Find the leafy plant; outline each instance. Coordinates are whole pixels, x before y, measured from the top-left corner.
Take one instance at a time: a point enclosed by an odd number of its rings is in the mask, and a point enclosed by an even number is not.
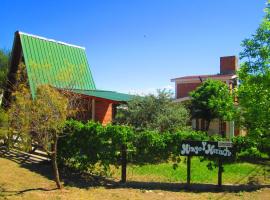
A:
[[[179,162],[181,161],[180,156],[179,146],[183,140],[204,141],[220,141],[225,139],[219,136],[209,136],[205,133],[196,131],[186,130],[172,133],[168,132],[161,133],[155,130],[134,131],[133,127],[117,125],[111,125],[103,126],[98,123],[90,121],[84,124],[84,123],[72,120],[67,122],[64,131],[65,137],[59,139],[59,162],[81,171],[88,171],[95,173],[96,166],[100,165],[100,173],[105,174],[109,173],[110,165],[120,166],[121,162],[121,154],[123,145],[125,145],[127,150],[127,159],[128,163],[143,165],[147,164],[164,162],[169,161],[173,161],[173,167],[177,168]],[[254,148],[258,144],[248,140],[244,137],[236,137],[233,141],[234,150],[236,154],[241,153],[250,147]],[[210,161],[209,168],[217,166],[218,159],[205,156],[201,158]],[[235,158],[233,158],[225,162],[233,162]]]
[[[174,103],[172,100],[172,94],[165,90],[158,90],[158,94],[156,96],[151,94],[144,97],[137,97],[132,100],[128,103],[126,107],[120,108],[118,109],[116,117],[116,122],[121,124],[125,124],[133,126],[138,130],[148,129],[151,130],[156,130],[162,132],[170,131],[171,132],[175,131],[179,129],[185,129],[189,118],[189,113],[183,105],[179,103]]]
[[[191,92],[191,111],[193,118],[198,118],[205,119],[207,122],[206,130],[208,130],[211,121],[216,118],[227,121],[233,120],[235,109],[234,104],[234,100],[233,96],[229,90],[228,86],[224,83],[218,80],[208,79],[202,83],[202,85],[198,87],[195,91]]]
[[[242,59],[242,64],[238,74],[240,83],[240,86],[238,91],[239,101],[239,106],[241,114],[241,120],[239,120],[244,127],[248,129],[248,136],[257,139],[264,139],[261,141],[266,141],[270,136],[270,114],[269,116],[270,108],[270,94],[269,90],[270,86],[270,38],[270,1],[268,2],[265,9],[265,15],[262,22],[259,27],[253,35],[249,39],[245,39],[242,44],[243,50],[240,54],[240,58]],[[266,152],[266,153],[270,154],[270,151]]]
[[[3,89],[6,83],[7,74],[8,68],[8,64],[10,56],[10,52],[5,50],[1,50],[0,48],[0,87],[3,91]]]

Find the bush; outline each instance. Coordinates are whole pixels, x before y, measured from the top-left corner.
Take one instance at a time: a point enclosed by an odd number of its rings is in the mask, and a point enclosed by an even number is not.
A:
[[[262,158],[262,153],[255,147],[251,147],[247,149],[244,149],[246,150],[240,152],[239,154],[238,152],[238,159],[241,160],[251,160],[258,159]]]
[[[239,160],[249,160],[260,159],[266,156],[265,155],[264,153],[268,153],[268,157],[270,153],[270,144],[269,146],[270,139],[262,138],[260,138],[260,139],[248,136],[237,136],[233,138],[233,150],[236,154],[236,158]]]
[[[133,153],[132,158],[132,162],[135,163],[141,164],[146,163],[154,163],[167,160],[169,156],[169,152],[168,152],[166,140],[169,138],[168,133],[160,134],[156,131],[149,131],[148,130],[137,133],[136,136],[134,143],[135,150]]]
[[[100,165],[103,171],[107,171],[110,164],[118,166],[121,160],[121,152],[122,148],[127,148],[127,162],[137,164],[154,163],[166,161],[173,155],[177,157],[180,153],[179,148],[182,140],[209,140],[209,137],[204,132],[188,131],[180,131],[173,133],[166,132],[162,133],[155,131],[146,130],[138,132],[134,132],[133,128],[128,126],[116,125],[112,125],[102,126],[101,124],[90,121],[85,124],[84,123],[72,120],[66,123],[65,132],[66,137],[60,138],[58,145],[59,147],[59,162],[81,171],[93,170],[96,164]]]
[[[266,138],[261,138],[260,144],[259,147],[260,150],[268,155],[269,159],[270,157],[270,137],[264,137]]]
[[[84,123],[72,120],[66,123],[65,131],[66,137],[60,138],[58,144],[59,162],[68,166],[76,169],[82,171],[93,171],[97,163],[101,166],[101,172],[107,172],[110,164],[118,165],[120,158],[120,153],[122,145],[126,145],[131,149],[132,147],[130,142],[133,136],[131,128],[127,126],[109,125],[104,127],[99,123],[97,123],[90,121],[85,124]]]
[[[143,165],[144,164],[164,162],[171,160],[175,162],[174,167],[180,160],[180,145],[183,140],[206,141],[220,141],[225,139],[218,135],[209,136],[204,132],[194,131],[190,130],[180,131],[173,133],[167,132],[161,133],[157,131],[144,130],[144,131],[135,132],[132,127],[119,125],[112,125],[102,126],[101,124],[90,121],[84,124],[80,122],[72,120],[66,123],[65,132],[67,136],[59,139],[59,162],[73,168],[82,171],[88,171],[93,172],[97,165],[99,165],[100,172],[107,174],[110,165],[120,166],[121,162],[121,151],[126,148],[127,162],[130,163]],[[235,158],[228,159],[224,159],[224,162],[234,162],[236,157],[238,160],[245,159],[258,159],[262,157],[262,153],[258,147],[260,143],[248,137],[239,136],[233,138],[233,149]],[[217,157],[202,157],[202,159],[211,161],[211,165],[217,163]]]
[[[158,90],[156,95],[152,95],[152,94],[141,97],[137,96],[127,103],[126,107],[119,107],[117,111],[115,122],[121,124],[126,124],[130,125],[134,127],[138,130],[143,130],[147,129],[161,131],[159,132],[164,132],[168,131],[173,132],[177,130],[181,130],[186,128],[186,125],[189,119],[189,113],[183,104],[173,102],[172,93],[168,91],[164,90]]]

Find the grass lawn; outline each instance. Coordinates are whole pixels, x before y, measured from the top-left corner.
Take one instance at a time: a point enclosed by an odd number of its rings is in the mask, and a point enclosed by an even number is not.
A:
[[[215,192],[216,191],[208,192],[201,191],[191,192],[183,190],[163,189],[156,188],[152,189],[142,187],[138,188],[129,186],[119,185],[115,187],[91,185],[91,181],[82,183],[82,180],[78,179],[71,180],[71,177],[64,177],[65,187],[63,190],[56,190],[54,181],[52,179],[52,171],[50,165],[37,163],[25,162],[24,156],[19,160],[15,157],[11,159],[1,158],[1,151],[0,154],[0,199],[38,200],[42,199],[51,200],[73,200],[82,199],[117,200],[121,199],[128,200],[136,200],[147,199],[151,200],[196,199],[208,200],[206,199],[233,199],[268,200],[270,196],[270,188],[254,189],[250,190],[239,190],[236,192],[229,191]],[[175,172],[170,164],[162,164],[158,165],[149,165],[141,167],[128,167],[128,180],[152,181],[161,181],[184,182],[185,178],[185,167],[181,165]],[[255,170],[251,174],[261,177],[262,166],[244,163],[235,165],[227,165],[225,169],[231,172],[224,173],[225,182],[237,181],[239,178],[244,177],[240,180],[248,180],[246,176],[250,171]],[[205,164],[192,159],[193,169],[193,181],[197,176],[196,180],[206,182],[211,182],[215,183],[216,171],[205,171],[204,174],[201,168],[199,172],[194,172]],[[237,173],[243,169],[240,176]]]
[[[178,168],[174,170],[172,166],[172,163],[152,164],[141,166],[128,166],[127,174],[128,180],[143,181],[174,182],[186,183],[186,165],[183,158]],[[255,183],[257,182],[266,184],[270,183],[269,176],[269,171],[270,167],[266,165],[254,164],[244,162],[240,163],[228,164],[224,165],[223,182],[225,184],[240,184]],[[191,183],[217,183],[218,175],[218,169],[208,170],[207,165],[208,161],[201,162],[197,157],[193,157],[191,161]],[[120,170],[116,170],[115,177],[120,177]]]

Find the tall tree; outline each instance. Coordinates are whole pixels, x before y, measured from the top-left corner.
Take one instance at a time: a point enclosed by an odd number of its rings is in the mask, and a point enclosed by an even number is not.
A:
[[[139,97],[135,98],[128,103],[127,107],[117,110],[116,122],[131,125],[139,129],[155,129],[161,131],[161,132],[166,131],[174,131],[178,129],[182,129],[186,127],[189,117],[189,113],[185,107],[182,104],[173,102],[172,99],[172,95],[169,91],[163,90],[158,90],[158,94],[156,95],[151,94],[144,97]]]
[[[30,149],[32,143],[38,144],[51,158],[52,162],[53,170],[55,177],[55,181],[59,189],[62,188],[57,163],[57,145],[58,139],[63,132],[64,124],[68,115],[68,99],[58,91],[52,87],[47,85],[42,85],[38,87],[35,99],[32,99],[30,92],[25,86],[16,91],[14,95],[16,99],[12,102],[11,107],[8,111],[8,131],[7,138],[10,145],[15,144],[23,147],[26,149]]]
[[[54,170],[55,180],[58,188],[62,188],[60,180],[57,162],[57,146],[58,138],[62,135],[65,122],[67,118],[68,114],[68,99],[58,91],[52,87],[47,85],[42,86],[38,87],[37,94],[36,98],[31,102],[30,130],[32,138],[40,145],[42,145],[43,149],[51,156],[52,164]]]
[[[33,143],[37,144],[41,148],[48,153],[51,158],[52,164],[54,170],[55,180],[58,188],[62,188],[57,163],[57,146],[58,138],[62,136],[64,124],[68,116],[72,116],[75,112],[74,107],[78,96],[67,91],[60,91],[48,84],[46,85],[38,85],[36,92],[36,96],[33,98],[30,91],[27,75],[26,66],[22,63],[20,63],[16,75],[16,81],[12,87],[13,91],[9,109],[0,115],[0,125],[7,125],[4,128],[7,132],[2,137],[6,142],[7,145],[12,147],[13,144],[19,145],[25,149],[30,149]]]
[[[228,121],[233,119],[235,109],[234,106],[234,99],[228,86],[224,83],[220,81],[216,80],[208,79],[199,86],[195,91],[191,92],[191,112],[193,118],[199,118],[203,119],[207,121],[206,131],[209,129],[210,123],[212,120],[217,118],[223,120]]]
[[[3,50],[0,49],[0,89],[3,90],[4,85],[6,82],[7,73],[8,69],[8,64],[10,55],[9,51]],[[0,93],[2,93],[1,90]]]
[[[242,125],[246,127],[249,131],[249,134],[259,134],[259,137],[265,137],[270,136],[270,90],[270,2],[269,0],[265,9],[265,16],[262,22],[259,26],[255,33],[249,39],[245,39],[242,44],[243,48],[242,52],[240,53],[240,57],[242,60],[242,64],[239,73],[240,86],[238,91],[239,103],[242,119]]]

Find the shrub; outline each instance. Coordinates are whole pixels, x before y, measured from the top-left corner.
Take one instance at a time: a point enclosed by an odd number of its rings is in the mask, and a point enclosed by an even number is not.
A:
[[[65,132],[67,136],[60,139],[59,142],[59,162],[82,171],[93,170],[95,165],[99,163],[105,172],[111,164],[118,166],[120,164],[121,152],[123,147],[127,149],[127,161],[135,164],[154,163],[168,160],[172,155],[179,156],[180,153],[179,146],[182,140],[209,140],[209,137],[204,132],[188,131],[180,131],[173,133],[165,132],[161,134],[160,132],[147,130],[136,132],[129,126],[117,125],[112,125],[102,126],[101,124],[90,121],[85,124],[84,123],[72,120],[66,123]]]
[[[236,154],[237,159],[240,160],[249,160],[260,159],[264,157],[265,157],[264,152],[269,154],[270,154],[270,146],[269,144],[270,140],[266,138],[260,138],[260,139],[248,136],[238,136],[233,138],[233,149]]]
[[[174,133],[166,132],[161,133],[155,130],[145,130],[135,132],[132,127],[119,125],[112,125],[102,126],[101,124],[90,121],[86,123],[84,123],[72,120],[66,123],[65,129],[66,137],[60,138],[59,143],[59,162],[81,171],[88,171],[93,172],[96,166],[99,165],[100,172],[107,174],[110,165],[120,166],[121,162],[121,152],[124,148],[127,153],[127,162],[130,163],[143,165],[143,164],[164,162],[172,159],[175,167],[180,160],[180,145],[183,140],[204,141],[220,141],[225,139],[218,135],[209,136],[204,132],[188,130],[178,131]],[[258,146],[260,143],[248,137],[239,136],[233,138],[233,150],[236,156],[239,160],[244,159],[257,159],[263,157]],[[211,161],[211,166],[216,163],[218,159],[215,157],[208,157],[204,156],[202,159]],[[234,157],[231,159],[224,159],[224,162],[231,162],[235,161]]]
[[[104,127],[99,123],[97,123],[90,121],[85,124],[84,123],[72,120],[67,122],[64,132],[68,133],[66,137],[60,138],[59,143],[59,160],[60,164],[63,164],[81,171],[93,171],[96,164],[99,163],[102,172],[107,172],[110,164],[119,165],[120,153],[122,145],[126,145],[130,148],[132,148],[130,141],[131,141],[133,136],[131,128],[127,126],[109,125]]]

